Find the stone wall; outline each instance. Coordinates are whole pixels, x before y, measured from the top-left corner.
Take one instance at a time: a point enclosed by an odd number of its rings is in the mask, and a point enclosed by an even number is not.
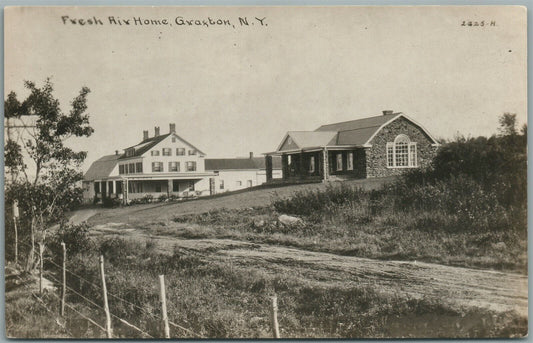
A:
[[[411,142],[417,142],[417,159],[419,168],[423,168],[429,165],[436,153],[437,147],[432,146],[432,141],[423,130],[405,118],[401,117],[385,127],[374,137],[370,143],[373,147],[366,149],[366,177],[381,177],[399,175],[413,168],[391,168],[387,167],[387,161],[386,146],[387,142],[393,142],[397,135],[404,134],[408,136]]]

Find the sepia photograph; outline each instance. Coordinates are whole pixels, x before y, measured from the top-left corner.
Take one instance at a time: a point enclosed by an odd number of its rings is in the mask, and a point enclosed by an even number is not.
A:
[[[528,335],[527,183],[527,8],[520,6],[475,6],[18,6],[4,7],[4,218],[5,336],[20,339],[249,339],[522,338]]]

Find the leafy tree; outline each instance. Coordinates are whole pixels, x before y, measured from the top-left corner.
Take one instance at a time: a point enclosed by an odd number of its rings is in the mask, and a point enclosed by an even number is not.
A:
[[[21,142],[9,138],[5,146],[5,166],[11,175],[6,180],[6,203],[10,205],[14,200],[18,200],[21,216],[20,227],[28,229],[32,247],[29,252],[27,268],[31,268],[33,261],[35,239],[44,240],[48,226],[61,220],[65,211],[81,201],[82,189],[79,184],[83,177],[80,168],[86,156],[86,151],[74,151],[64,143],[72,137],[88,137],[95,131],[89,124],[89,117],[87,113],[87,97],[90,92],[89,88],[83,87],[71,103],[71,110],[66,114],[61,110],[59,101],[53,96],[53,85],[48,77],[41,88],[31,81],[24,81],[24,87],[29,90],[29,96],[22,101],[18,100],[15,92],[10,92],[5,102],[5,118],[31,119],[33,123],[27,126],[19,137],[23,137]],[[10,206],[6,206],[6,213],[11,210]]]
[[[527,125],[523,126],[519,134],[516,128],[516,114],[505,113],[499,118],[500,126],[498,130],[499,134],[488,138],[483,136],[472,138],[459,137],[454,140],[443,145],[438,151],[430,170],[422,171],[416,171],[406,176],[405,180],[409,186],[426,182],[433,183],[442,180],[447,180],[458,177],[468,177],[482,186],[485,191],[494,192],[502,205],[506,207],[511,206],[525,208],[527,201]]]
[[[517,134],[516,125],[516,115],[517,114],[513,113],[505,112],[499,119],[500,127],[498,130],[502,136],[510,136],[515,135]]]

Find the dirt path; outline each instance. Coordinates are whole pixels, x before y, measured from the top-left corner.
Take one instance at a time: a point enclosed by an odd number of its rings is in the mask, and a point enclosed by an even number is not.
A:
[[[301,279],[310,284],[325,286],[348,287],[358,284],[370,285],[383,292],[387,292],[402,297],[427,298],[459,308],[479,307],[499,312],[514,310],[521,315],[527,317],[528,305],[528,284],[527,277],[519,274],[464,268],[417,262],[393,261],[385,261],[315,252],[275,245],[257,244],[227,239],[183,239],[164,235],[154,236],[141,229],[117,229],[121,224],[108,224],[95,226],[92,231],[96,235],[114,235],[118,233],[123,237],[137,240],[150,239],[163,251],[172,252],[175,247],[196,251],[211,260],[230,261],[236,266],[280,275],[290,275]]]
[[[69,223],[75,225],[80,224],[87,221],[98,212],[97,209],[85,209],[81,210],[74,211],[73,214],[69,219]]]

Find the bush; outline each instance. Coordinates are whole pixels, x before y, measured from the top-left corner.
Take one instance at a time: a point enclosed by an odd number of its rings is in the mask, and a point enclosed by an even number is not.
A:
[[[120,206],[122,201],[118,198],[111,198],[105,197],[107,198],[104,198],[102,203],[103,207],[110,208],[112,208]]]
[[[296,192],[291,198],[285,199],[278,199],[273,202],[273,205],[276,210],[283,213],[298,215],[310,215],[328,208],[348,204],[358,203],[368,199],[371,192],[367,192],[360,188],[351,187],[343,183],[339,186],[335,186],[330,184],[326,185],[326,190],[308,190]]]
[[[48,246],[55,256],[62,256],[62,251],[61,242],[65,243],[68,254],[75,254],[93,249],[94,245],[89,235],[89,226],[85,223],[75,225],[61,225],[59,229],[49,239]]]

